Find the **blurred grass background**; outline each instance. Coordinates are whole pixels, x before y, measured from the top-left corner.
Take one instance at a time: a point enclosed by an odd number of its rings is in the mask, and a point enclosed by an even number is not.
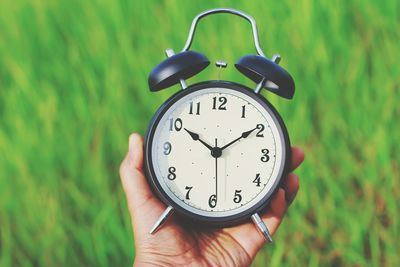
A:
[[[178,51],[183,47],[191,21],[196,14],[208,8],[227,6],[242,10],[252,15],[258,22],[261,44],[268,56],[278,52],[282,55],[281,65],[288,69],[295,78],[297,90],[293,101],[286,101],[268,93],[263,93],[277,108],[285,120],[293,143],[303,146],[306,152],[306,161],[298,171],[301,177],[301,190],[272,246],[266,246],[254,262],[254,266],[393,266],[399,265],[400,193],[400,121],[400,63],[400,3],[395,0],[376,1],[346,0],[321,1],[311,0],[287,1],[89,1],[14,0],[0,2],[0,266],[130,266],[135,254],[129,218],[118,175],[118,166],[127,148],[127,136],[134,131],[144,132],[154,112],[178,87],[156,93],[150,93],[147,86],[147,76],[151,69],[164,58],[164,48],[171,47]],[[201,22],[192,48],[205,54],[213,61],[221,58],[231,65],[221,73],[221,78],[255,86],[234,69],[233,64],[242,55],[254,53],[249,24],[238,18],[226,15],[217,15]],[[187,83],[219,78],[215,67],[209,67],[200,75]]]

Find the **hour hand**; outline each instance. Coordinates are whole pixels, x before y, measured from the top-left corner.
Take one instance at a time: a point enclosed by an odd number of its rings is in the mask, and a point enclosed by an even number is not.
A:
[[[200,139],[199,134],[192,132],[185,128],[183,129],[187,132],[188,132],[191,137],[194,141],[198,141],[200,142],[210,150],[212,150],[212,147],[208,144],[202,140]]]

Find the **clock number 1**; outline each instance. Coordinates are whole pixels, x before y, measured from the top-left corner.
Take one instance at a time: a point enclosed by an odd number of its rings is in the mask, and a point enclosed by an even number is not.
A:
[[[168,130],[173,131],[175,129],[176,131],[180,131],[182,129],[183,123],[181,119],[179,118],[177,118],[174,122],[174,119],[172,118],[169,119],[170,123],[170,129]]]
[[[241,118],[245,118],[245,113],[246,107],[244,104],[242,107],[242,114]]]

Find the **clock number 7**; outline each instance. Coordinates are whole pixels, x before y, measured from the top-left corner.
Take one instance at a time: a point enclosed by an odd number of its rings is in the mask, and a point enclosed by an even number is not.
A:
[[[169,119],[170,123],[170,129],[168,130],[173,131],[175,129],[177,132],[181,130],[183,126],[183,123],[181,119],[179,118],[177,118],[174,122],[174,119],[172,118]]]
[[[185,190],[187,190],[186,197],[187,200],[190,200],[190,196],[189,196],[191,189],[192,191],[193,186],[187,186],[186,185]]]

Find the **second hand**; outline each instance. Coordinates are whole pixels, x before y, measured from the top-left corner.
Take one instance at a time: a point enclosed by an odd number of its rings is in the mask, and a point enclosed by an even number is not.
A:
[[[218,173],[218,169],[217,165],[218,167],[217,160],[218,162],[218,157],[215,157],[215,168],[216,172],[215,175],[216,185],[215,189],[216,203],[218,200],[217,196],[218,190],[218,178],[217,180]],[[215,147],[217,147],[217,139],[215,139]]]

